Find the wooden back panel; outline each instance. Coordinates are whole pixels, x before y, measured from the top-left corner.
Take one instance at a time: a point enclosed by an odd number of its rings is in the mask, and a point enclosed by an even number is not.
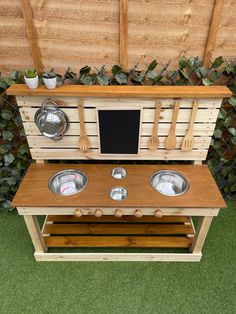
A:
[[[216,87],[215,89],[204,87],[173,87],[169,87],[169,89],[154,87],[145,88],[133,87],[127,87],[123,89],[120,87],[101,87],[94,86],[95,93],[91,92],[92,87],[77,86],[79,93],[73,85],[72,92],[70,92],[69,86],[62,87],[52,91],[48,91],[42,87],[35,91],[27,90],[23,87],[16,86],[11,88],[8,94],[16,94],[19,107],[30,149],[33,159],[40,160],[54,159],[71,160],[87,159],[106,160],[111,160],[115,159],[124,160],[128,159],[137,160],[205,160],[207,155],[223,96],[230,96],[230,92],[224,87]],[[140,148],[140,153],[134,156],[120,155],[99,155],[99,149],[98,128],[96,110],[101,107],[112,108],[125,108],[140,107],[142,112]],[[60,108],[68,115],[70,122],[70,128],[61,140],[56,141],[43,137],[34,122],[34,115],[44,100],[50,98],[57,102]],[[90,151],[85,153],[79,150],[78,145],[78,141],[80,133],[78,110],[77,104],[81,96],[83,99],[86,131],[91,143],[91,147]],[[165,141],[170,129],[174,103],[175,99],[171,96],[176,93],[179,97],[180,109],[177,121],[176,131],[177,141],[176,148],[173,150],[165,150]],[[184,137],[188,129],[194,99],[198,100],[199,106],[194,127],[194,147],[192,151],[186,152],[181,151],[181,145]],[[147,147],[147,143],[152,131],[157,98],[161,102],[162,108],[158,132],[160,142],[158,150],[152,152]],[[144,92],[135,93],[136,89],[138,91],[143,90]],[[127,95],[127,91],[131,93],[125,97],[122,95]],[[148,91],[147,95],[144,91]],[[91,98],[87,96],[91,94]],[[109,91],[107,96],[106,91]],[[159,93],[155,91],[162,91]],[[195,97],[188,97],[195,95]]]

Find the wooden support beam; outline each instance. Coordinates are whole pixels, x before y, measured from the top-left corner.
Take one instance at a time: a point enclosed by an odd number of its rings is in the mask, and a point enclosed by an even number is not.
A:
[[[40,252],[42,253],[47,251],[47,248],[44,242],[39,225],[38,221],[36,216],[29,215],[25,215],[24,218],[29,233],[36,252]]]
[[[195,236],[192,243],[190,250],[192,253],[197,254],[201,253],[202,248],[203,246],[208,232],[213,218],[212,216],[203,216],[205,217],[200,217],[199,220]]]
[[[217,35],[221,19],[224,4],[224,0],[215,0],[215,5],[214,5],[212,17],[207,40],[205,48],[204,56],[203,60],[204,64],[204,66],[209,67],[211,63],[211,61],[213,54],[215,46]]]
[[[30,0],[21,0],[22,9],[25,22],[25,26],[28,38],[32,56],[35,68],[37,69],[38,73],[42,72],[43,67],[40,50],[38,45],[37,36],[37,32],[34,24],[33,17],[32,6],[31,8]]]
[[[120,63],[123,69],[126,70],[127,70],[128,64],[127,45],[128,35],[128,1],[126,0],[120,0]]]

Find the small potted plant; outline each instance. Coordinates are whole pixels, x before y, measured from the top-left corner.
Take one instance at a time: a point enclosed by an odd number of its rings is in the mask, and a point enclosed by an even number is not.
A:
[[[48,89],[52,89],[56,88],[57,82],[57,75],[54,71],[54,68],[52,68],[49,72],[45,71],[44,70],[42,74],[43,80],[43,81],[45,85]]]
[[[33,89],[37,89],[39,84],[39,80],[37,72],[37,70],[33,68],[32,69],[28,69],[24,70],[24,78],[25,82],[28,87],[28,88]]]

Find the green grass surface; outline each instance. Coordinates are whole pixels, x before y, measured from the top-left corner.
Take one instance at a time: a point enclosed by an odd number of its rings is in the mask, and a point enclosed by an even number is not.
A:
[[[8,314],[15,313],[72,313],[125,314],[184,313],[188,314],[195,313],[236,313],[236,204],[230,203],[228,209],[222,210],[219,216],[214,219],[203,251],[203,257],[201,263],[118,262],[35,262],[33,255],[33,247],[22,218],[15,214],[0,214],[0,313]]]

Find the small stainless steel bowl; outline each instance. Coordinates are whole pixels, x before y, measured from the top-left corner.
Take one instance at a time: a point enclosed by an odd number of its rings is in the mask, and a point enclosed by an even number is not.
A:
[[[182,174],[172,170],[162,170],[155,173],[151,176],[150,183],[154,190],[164,195],[171,196],[177,196],[185,194],[188,191],[189,187],[189,183],[186,177],[182,175]]]
[[[81,192],[86,186],[88,182],[88,178],[86,174],[78,170],[68,169],[69,170],[65,170],[58,172],[50,178],[48,185],[49,185],[49,189],[55,194],[67,196],[76,194]]]
[[[115,187],[111,189],[110,196],[113,200],[120,201],[127,199],[128,195],[128,193],[127,189],[126,189],[122,187]]]
[[[113,169],[112,172],[112,177],[117,179],[121,179],[127,177],[127,172],[124,168],[120,167],[117,167]]]

